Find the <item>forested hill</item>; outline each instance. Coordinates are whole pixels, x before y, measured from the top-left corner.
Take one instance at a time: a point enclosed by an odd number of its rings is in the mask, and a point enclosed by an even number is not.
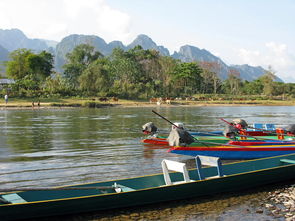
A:
[[[208,51],[204,49],[200,49],[196,47],[188,45],[185,45],[180,48],[179,52],[173,52],[175,53],[171,56],[174,57],[172,58],[179,59],[184,62],[190,62],[194,61],[205,62],[214,62],[219,64],[220,66],[220,77],[223,79],[227,78],[227,74],[229,70],[229,67],[219,58],[215,56]],[[248,79],[241,76],[242,79]]]
[[[0,74],[3,75],[2,73],[6,72],[5,71],[5,69],[4,62],[8,60],[9,53],[7,49],[6,49],[0,45]]]
[[[4,61],[8,60],[9,51],[0,45],[0,61]]]
[[[247,65],[236,65],[230,66],[224,63],[220,58],[215,56],[207,50],[197,48],[199,47],[188,45],[182,46],[179,51],[170,55],[168,49],[163,46],[158,46],[151,38],[146,35],[138,35],[136,39],[128,45],[125,46],[121,41],[113,41],[107,44],[105,40],[97,36],[91,35],[78,35],[76,34],[70,35],[64,38],[58,44],[57,42],[40,39],[30,39],[21,31],[17,29],[5,30],[0,30],[0,44],[3,48],[0,47],[0,62],[7,57],[6,51],[10,52],[19,48],[27,48],[37,52],[43,50],[47,50],[55,56],[55,69],[60,72],[63,72],[62,67],[66,62],[66,54],[72,51],[78,44],[90,44],[97,50],[106,56],[111,54],[112,50],[117,47],[127,50],[132,48],[137,45],[141,45],[143,49],[154,49],[160,52],[161,55],[167,56],[171,56],[184,62],[190,62],[194,61],[205,62],[215,62],[219,64],[221,69],[220,74],[220,79],[226,79],[230,69],[236,69],[240,74],[240,78],[246,80],[251,81],[256,79],[263,75],[266,71],[261,67],[255,67]],[[282,81],[281,79],[277,78],[276,81]]]
[[[167,49],[162,46],[157,46],[155,42],[152,41],[152,39],[145,35],[140,35],[130,44],[126,46],[120,41],[113,41],[107,44],[103,39],[97,36],[91,35],[78,35],[74,34],[76,35],[71,35],[64,38],[61,42],[57,44],[56,48],[55,61],[56,68],[58,71],[62,71],[62,67],[66,62],[66,54],[72,51],[77,45],[82,44],[89,44],[104,55],[107,56],[111,54],[113,49],[118,47],[124,50],[127,50],[133,48],[137,45],[141,45],[143,49],[154,49],[160,52],[160,54],[166,56],[170,56],[168,49]]]
[[[188,62],[196,61],[201,62],[214,62],[219,64],[221,70],[220,71],[220,76],[222,79],[226,79],[228,74],[230,71],[230,69],[233,69],[240,73],[240,77],[245,80],[252,81],[258,78],[264,74],[266,70],[259,66],[258,67],[254,67],[247,64],[241,65],[231,65],[229,66],[224,63],[220,58],[215,56],[208,51],[204,49],[200,49],[196,47],[188,45],[185,45],[180,48],[179,52],[175,52],[172,56],[173,58],[183,60],[181,61]],[[276,77],[275,81],[282,82],[281,78]]]
[[[136,39],[130,44],[127,47],[127,49],[129,49],[133,48],[138,45],[140,45],[143,49],[147,50],[148,49],[153,49],[159,51],[161,55],[166,56],[170,56],[168,49],[163,46],[158,46],[151,38],[146,35],[140,34],[142,35],[138,35]]]

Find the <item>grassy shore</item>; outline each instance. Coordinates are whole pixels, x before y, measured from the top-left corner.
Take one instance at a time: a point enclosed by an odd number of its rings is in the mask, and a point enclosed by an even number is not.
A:
[[[6,105],[3,99],[0,103],[0,108],[48,108],[71,107],[88,107],[92,108],[111,107],[125,107],[148,106],[156,106],[156,103],[151,103],[147,100],[129,100],[119,99],[118,101],[114,101],[111,99],[108,101],[99,101],[98,99],[90,98],[72,98],[40,99],[40,105],[37,104],[39,100],[31,98],[31,99],[25,98],[27,99],[10,98]],[[194,101],[179,100],[175,101],[172,101],[170,105],[164,103],[160,106],[178,106],[182,105],[187,106],[248,106],[254,105],[279,106],[291,106],[295,105],[295,100],[210,100]]]

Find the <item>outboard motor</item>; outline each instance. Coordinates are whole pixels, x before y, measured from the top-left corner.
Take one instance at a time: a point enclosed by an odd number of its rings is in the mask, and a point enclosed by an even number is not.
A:
[[[154,122],[149,122],[145,124],[142,126],[142,129],[144,130],[142,130],[144,134],[149,134],[153,135],[153,134],[157,133],[157,127],[152,123]]]
[[[248,125],[245,120],[241,119],[235,119],[231,121],[233,122],[233,124],[237,127],[235,128],[241,129],[245,129],[249,126]]]
[[[175,124],[173,125],[172,126],[172,130],[177,129],[175,128],[184,129],[184,124],[180,122],[176,122],[172,124]]]
[[[190,144],[194,142],[194,139],[190,133],[186,131],[183,127],[183,124],[179,123],[181,124],[174,123],[174,124],[179,127],[172,126],[172,129],[167,139],[169,144],[169,146],[185,146]]]
[[[223,134],[224,136],[234,140],[236,139],[236,136],[239,131],[234,125],[231,125],[227,124],[223,132]]]
[[[285,130],[287,134],[287,135],[291,136],[295,136],[295,124],[292,124],[288,126],[287,127]]]

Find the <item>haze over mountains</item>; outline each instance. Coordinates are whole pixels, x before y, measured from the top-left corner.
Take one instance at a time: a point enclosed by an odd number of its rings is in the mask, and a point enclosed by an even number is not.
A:
[[[85,43],[89,44],[106,56],[111,54],[113,49],[117,47],[127,50],[136,46],[137,45],[141,45],[143,49],[155,49],[162,55],[167,56],[171,56],[176,59],[186,62],[199,61],[206,61],[219,63],[221,67],[221,71],[220,75],[221,79],[226,79],[229,69],[235,69],[240,72],[240,77],[245,80],[251,81],[256,79],[263,75],[266,71],[261,67],[254,67],[246,64],[244,65],[226,65],[220,58],[215,56],[205,49],[200,49],[196,46],[186,45],[182,46],[179,51],[170,55],[169,50],[163,46],[158,46],[151,38],[146,35],[138,35],[136,39],[133,42],[126,46],[120,41],[113,41],[107,44],[105,40],[97,36],[91,35],[81,35],[73,34],[64,38],[59,42],[41,39],[30,39],[20,30],[16,29],[4,30],[0,29],[0,62],[7,61],[9,53],[19,48],[24,48],[31,49],[37,52],[44,50],[51,52],[55,57],[55,69],[60,72],[62,71],[62,67],[66,62],[66,54],[72,51],[77,45]],[[281,79],[277,78],[276,81],[282,81]]]

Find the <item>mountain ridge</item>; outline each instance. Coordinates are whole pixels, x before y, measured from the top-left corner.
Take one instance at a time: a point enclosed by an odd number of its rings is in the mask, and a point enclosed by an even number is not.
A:
[[[163,46],[157,44],[148,36],[144,34],[138,35],[130,44],[125,45],[120,41],[116,40],[108,43],[101,37],[94,35],[71,34],[65,37],[59,42],[41,39],[29,39],[21,30],[17,29],[4,30],[0,29],[0,45],[9,52],[10,52],[19,48],[27,48],[36,51],[46,50],[54,54],[55,58],[55,69],[60,72],[62,72],[62,67],[66,62],[66,54],[72,51],[78,44],[89,44],[106,56],[110,55],[114,48],[118,47],[124,50],[127,50],[139,45],[144,49],[153,49],[159,51],[160,54],[164,56],[170,56],[176,59],[178,59],[184,62],[217,62],[220,66],[220,72],[219,76],[223,80],[227,78],[230,69],[236,69],[240,74],[240,78],[244,80],[252,81],[258,78],[264,74],[266,70],[259,66],[258,67],[254,67],[247,64],[239,65],[228,65],[220,58],[214,55],[206,49],[201,49],[195,46],[189,45],[185,45],[180,47],[179,51],[172,54],[170,54],[168,49]],[[5,52],[0,50],[0,62],[2,57],[5,57]],[[276,81],[282,81],[279,77]]]
[[[0,29],[0,44],[10,52],[17,49],[22,48],[26,48],[31,49],[37,51],[46,50],[48,47],[45,41],[44,40],[36,39],[31,39],[26,36],[21,30],[17,29],[5,29],[7,30]]]

